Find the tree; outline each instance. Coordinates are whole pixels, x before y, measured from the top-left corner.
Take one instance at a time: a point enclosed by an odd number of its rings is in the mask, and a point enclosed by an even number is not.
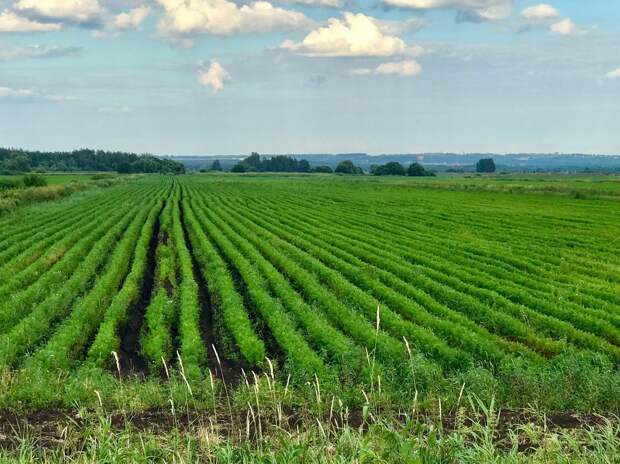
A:
[[[361,168],[355,166],[351,160],[342,160],[338,165],[335,170],[336,173],[345,174],[363,174]]]
[[[425,169],[420,163],[414,162],[409,167],[407,171],[407,175],[416,177],[435,176],[435,173],[432,172]]]
[[[256,152],[252,152],[252,154],[243,161],[246,165],[246,170],[249,171],[260,171],[261,165],[261,159],[260,155]]]
[[[303,173],[311,172],[311,167],[308,161],[304,159],[298,161],[298,168],[299,172],[305,172]]]
[[[320,165],[322,166],[317,166],[312,169],[312,172],[319,173],[332,173],[334,172],[332,168],[330,166],[326,166]]]
[[[214,160],[209,169],[211,171],[221,171],[223,170],[221,164],[219,160]]]
[[[128,162],[123,162],[119,164],[117,168],[117,172],[121,174],[128,174],[132,172],[132,167],[130,163]]]
[[[245,162],[244,161],[236,163],[233,167],[232,166],[231,172],[236,173],[244,173],[248,171],[248,168]]]
[[[10,154],[8,159],[4,160],[4,168],[10,171],[26,172],[30,171],[31,165],[29,158],[24,153],[15,151]]]
[[[145,172],[152,172],[174,174],[180,174],[185,172],[185,168],[182,163],[169,159],[161,158],[148,154],[141,154],[118,152],[110,152],[99,150],[82,149],[69,152],[45,152],[16,150],[0,148],[0,163],[4,169],[11,170],[27,171],[31,169],[49,171],[92,171]]]
[[[406,174],[405,169],[399,162],[393,162],[389,162],[383,165],[378,166],[373,170],[373,174],[378,176],[387,175],[398,175],[403,176]]]
[[[481,173],[494,173],[496,169],[496,167],[493,159],[491,158],[487,158],[489,159],[482,159],[477,162],[476,167],[476,172]]]

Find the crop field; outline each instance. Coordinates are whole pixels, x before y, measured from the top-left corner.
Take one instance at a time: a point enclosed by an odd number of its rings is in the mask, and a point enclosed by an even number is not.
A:
[[[170,177],[147,176],[67,200],[22,208],[0,219],[0,411],[65,411],[83,407],[130,411],[218,409],[222,404],[250,404],[264,386],[268,402],[278,391],[277,416],[283,407],[328,410],[404,410],[455,411],[469,398],[470,405],[495,402],[508,409],[535,407],[546,412],[618,413],[620,406],[620,203],[614,198],[575,198],[569,195],[530,194],[434,188],[421,188],[415,180],[399,181],[325,176],[199,175]]]

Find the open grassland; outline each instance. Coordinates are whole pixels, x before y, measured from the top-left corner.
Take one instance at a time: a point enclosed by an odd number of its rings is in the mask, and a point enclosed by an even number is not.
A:
[[[620,204],[614,178],[603,178],[605,196],[591,194],[599,178],[566,178],[561,190],[534,188],[541,180],[442,179],[426,181],[328,176],[205,175],[169,177],[148,176],[58,202],[22,208],[0,219],[0,411],[15,430],[26,420],[63,443],[80,459],[106,452],[104,439],[116,440],[115,452],[131,441],[122,429],[144,421],[167,430],[158,440],[180,440],[187,460],[194,454],[234,452],[231,442],[240,453],[287,452],[283,436],[301,447],[320,442],[316,458],[340,457],[365,444],[389,447],[384,459],[398,462],[427,453],[447,453],[445,462],[464,462],[469,443],[478,446],[467,459],[479,463],[484,455],[506,457],[530,448],[531,456],[549,451],[549,423],[578,431],[555,434],[558,455],[569,456],[585,445],[593,455],[573,455],[574,460],[603,459],[618,452],[616,415],[620,409]],[[91,427],[73,442],[46,428],[45,421],[62,422],[61,417]],[[7,439],[7,427],[0,429],[0,443],[11,442],[9,453],[38,453],[29,440]],[[517,182],[524,188],[489,191],[488,184]],[[177,436],[181,423],[192,429],[191,438]],[[587,184],[588,196],[566,194],[581,187]],[[121,423],[121,429],[110,436],[105,430]],[[44,456],[56,460],[58,449]],[[146,448],[133,450],[146,457]]]

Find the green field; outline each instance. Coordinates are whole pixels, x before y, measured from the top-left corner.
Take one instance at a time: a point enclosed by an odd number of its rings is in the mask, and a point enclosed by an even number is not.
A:
[[[492,429],[495,418],[514,421],[517,445],[528,423],[545,425],[538,432],[546,438],[548,418],[578,417],[579,432],[558,432],[556,455],[585,462],[617,455],[618,415],[620,408],[620,184],[617,177],[510,176],[417,179],[302,175],[223,175],[149,176],[80,194],[79,198],[24,207],[0,218],[0,414],[15,414],[45,430],[42,415],[55,422],[67,417],[95,417],[97,447],[66,450],[88,460],[124,459],[103,448],[107,430],[121,419],[123,424],[151,422],[165,429],[149,446],[162,447],[177,439],[187,462],[229,449],[240,441],[249,463],[272,445],[286,460],[286,445],[268,439],[306,423],[306,435],[286,443],[302,445],[317,440],[316,461],[332,446],[345,463],[370,435],[389,449],[382,459],[400,462],[484,462],[485,452],[507,457],[514,436]],[[143,460],[147,451],[120,431],[115,438]],[[217,425],[217,443],[206,443],[187,422],[201,430]],[[0,431],[15,453],[30,452],[23,441],[6,439],[6,427]],[[530,437],[532,459],[549,450]],[[407,460],[426,452],[441,454],[426,461]],[[191,446],[182,432],[192,428]]]

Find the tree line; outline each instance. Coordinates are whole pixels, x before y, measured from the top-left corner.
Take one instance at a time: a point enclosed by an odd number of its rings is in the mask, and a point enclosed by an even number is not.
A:
[[[361,175],[365,174],[362,168],[356,165],[350,160],[342,160],[334,170],[329,166],[319,166],[311,167],[309,162],[304,159],[298,160],[292,156],[282,155],[278,155],[267,158],[253,152],[250,156],[237,163],[232,167],[231,172],[239,173],[250,172],[265,172],[334,173],[352,175]],[[395,162],[389,162],[383,165],[371,165],[370,174],[375,175],[436,176],[433,172],[426,170],[420,163],[413,163],[406,169],[401,163]],[[223,170],[219,160],[215,160],[207,171],[221,171]]]
[[[183,164],[172,160],[158,158],[149,154],[140,155],[132,153],[85,149],[76,150],[69,152],[45,152],[0,148],[0,171],[13,172],[46,171],[114,171],[121,173],[155,173],[180,174],[186,172]]]

